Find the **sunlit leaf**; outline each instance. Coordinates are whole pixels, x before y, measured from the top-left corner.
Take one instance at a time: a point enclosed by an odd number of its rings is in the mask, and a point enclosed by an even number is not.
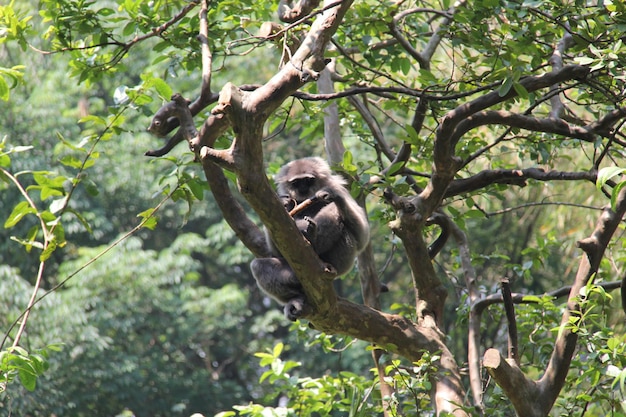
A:
[[[5,222],[4,225],[5,228],[10,228],[14,226],[20,222],[26,215],[31,214],[35,214],[36,210],[30,206],[28,202],[22,201],[15,206]]]
[[[598,173],[596,184],[597,189],[600,190],[608,181],[616,176],[621,174],[625,172],[626,168],[622,168],[614,166],[610,167],[602,168]]]

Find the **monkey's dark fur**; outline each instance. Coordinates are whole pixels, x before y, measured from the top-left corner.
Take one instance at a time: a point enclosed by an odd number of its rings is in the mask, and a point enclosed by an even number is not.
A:
[[[328,165],[322,158],[311,157],[292,161],[281,168],[275,179],[279,196],[284,202],[287,210],[313,197],[317,202],[294,214],[294,221],[320,258],[339,275],[346,274],[352,267],[356,256],[367,245],[369,238],[369,227],[366,213],[351,196],[342,177],[333,174]],[[270,296],[285,305],[284,310],[285,316],[293,322],[303,314],[305,297],[302,287],[294,272],[275,247],[269,235],[266,240],[274,257],[254,259],[251,264],[251,269],[259,287]]]

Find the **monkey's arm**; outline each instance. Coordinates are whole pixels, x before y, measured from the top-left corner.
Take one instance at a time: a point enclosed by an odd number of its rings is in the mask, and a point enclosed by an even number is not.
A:
[[[339,187],[328,187],[321,190],[316,194],[318,198],[334,202],[342,216],[345,227],[353,236],[357,245],[356,248],[359,252],[366,246],[369,241],[369,225],[367,215],[364,209],[353,199],[348,190],[341,186]]]

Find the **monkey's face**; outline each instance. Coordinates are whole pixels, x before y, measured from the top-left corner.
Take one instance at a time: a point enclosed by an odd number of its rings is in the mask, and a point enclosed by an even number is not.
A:
[[[288,189],[290,197],[294,199],[299,203],[314,196],[319,187],[318,186],[318,179],[314,175],[310,174],[301,174],[303,175],[296,176],[289,179],[288,183]]]
[[[327,164],[323,159],[315,157],[309,157],[292,161],[282,167],[276,177],[277,189],[280,196],[287,196],[299,203],[315,196],[316,192],[328,185],[332,174]]]

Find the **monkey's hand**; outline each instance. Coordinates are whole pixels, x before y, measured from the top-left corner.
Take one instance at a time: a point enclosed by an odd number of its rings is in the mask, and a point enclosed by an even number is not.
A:
[[[299,229],[306,239],[312,244],[313,244],[317,234],[317,224],[313,218],[306,216],[301,220],[298,220],[296,223]]]
[[[327,204],[332,202],[336,200],[337,195],[333,189],[329,188],[324,188],[316,192],[315,196],[318,200],[323,202]]]
[[[278,196],[281,201],[286,210],[286,211],[290,212],[292,210],[296,207],[296,201],[288,196]]]
[[[284,313],[286,318],[291,321],[295,321],[301,317],[305,313],[305,309],[306,305],[304,296],[300,296],[292,299],[287,302],[284,307]]]

